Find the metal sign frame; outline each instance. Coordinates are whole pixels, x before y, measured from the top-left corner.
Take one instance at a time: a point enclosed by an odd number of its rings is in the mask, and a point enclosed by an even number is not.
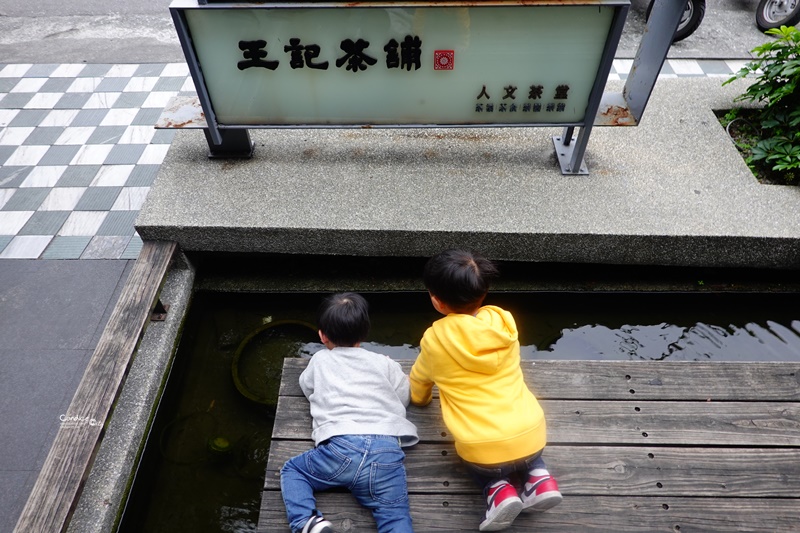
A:
[[[254,145],[249,136],[249,128],[367,128],[488,127],[564,127],[563,133],[552,137],[562,174],[589,174],[583,159],[593,125],[636,125],[643,111],[669,47],[674,30],[653,31],[647,45],[643,40],[624,91],[617,94],[603,93],[622,32],[630,4],[629,0],[493,0],[482,2],[437,1],[369,2],[354,4],[333,2],[293,3],[206,3],[202,0],[173,0],[170,10],[198,96],[204,119],[201,126],[204,130],[209,146],[209,157],[234,158],[247,158],[253,155]],[[284,124],[220,124],[217,119],[203,72],[194,45],[185,11],[196,9],[328,9],[408,7],[467,7],[474,8],[506,6],[553,6],[557,5],[605,6],[613,8],[613,17],[591,90],[583,120],[572,123],[542,123],[418,124],[317,124],[288,125]],[[673,29],[677,27],[685,0],[656,0],[644,38],[652,27],[668,27],[674,17]],[[165,126],[161,120],[159,127],[175,127],[175,120],[166,120],[173,126]]]

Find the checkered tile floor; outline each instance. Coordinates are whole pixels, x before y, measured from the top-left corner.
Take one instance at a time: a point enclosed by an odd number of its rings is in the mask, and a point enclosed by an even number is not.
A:
[[[153,127],[170,98],[176,95],[194,95],[195,91],[186,64],[16,64],[0,65],[0,243],[0,258],[57,259],[136,259],[142,243],[134,228],[134,222],[176,132],[172,130],[157,130]],[[696,76],[728,77],[742,67],[747,61],[667,60],[662,70],[661,77]],[[631,60],[615,60],[610,79],[625,79],[632,65]]]

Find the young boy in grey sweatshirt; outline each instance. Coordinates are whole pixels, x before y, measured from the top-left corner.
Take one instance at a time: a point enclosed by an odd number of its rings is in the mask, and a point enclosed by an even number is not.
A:
[[[370,509],[376,521],[378,532],[413,533],[408,500],[403,448],[418,443],[417,428],[406,419],[405,409],[410,400],[409,383],[399,364],[386,356],[363,349],[359,344],[367,338],[370,325],[366,300],[356,293],[340,293],[327,298],[321,305],[318,320],[320,341],[327,347],[316,353],[300,376],[300,386],[309,401],[312,418],[312,436],[316,447],[289,460],[281,469],[281,488],[289,523],[294,533],[329,533],[333,531],[331,522],[325,520],[316,508],[315,492],[337,487],[347,487],[363,507]]]

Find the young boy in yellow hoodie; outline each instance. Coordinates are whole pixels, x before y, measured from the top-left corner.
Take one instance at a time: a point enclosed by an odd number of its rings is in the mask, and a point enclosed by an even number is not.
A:
[[[479,527],[479,531],[495,531],[508,528],[523,509],[542,511],[557,505],[562,499],[556,481],[548,472],[540,455],[546,444],[546,425],[543,412],[537,400],[525,384],[520,366],[520,351],[517,328],[511,313],[495,306],[482,306],[490,281],[499,272],[491,262],[477,253],[464,250],[447,250],[430,259],[424,269],[423,278],[434,308],[445,316],[428,328],[421,341],[421,351],[410,372],[411,402],[422,407],[431,401],[433,384],[438,386],[444,422],[455,440],[456,451],[473,477],[483,488],[487,503],[485,516]]]

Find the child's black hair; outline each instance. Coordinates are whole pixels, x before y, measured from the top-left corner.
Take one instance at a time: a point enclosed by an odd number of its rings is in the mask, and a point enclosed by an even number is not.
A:
[[[326,298],[320,305],[318,313],[318,327],[335,346],[349,347],[354,346],[367,339],[370,327],[368,303],[361,295],[355,293],[347,292],[332,295]]]
[[[480,254],[469,250],[451,249],[442,252],[428,260],[424,268],[423,280],[428,291],[457,312],[471,311],[480,306],[489,290],[490,280],[498,275],[498,271],[495,265]]]

